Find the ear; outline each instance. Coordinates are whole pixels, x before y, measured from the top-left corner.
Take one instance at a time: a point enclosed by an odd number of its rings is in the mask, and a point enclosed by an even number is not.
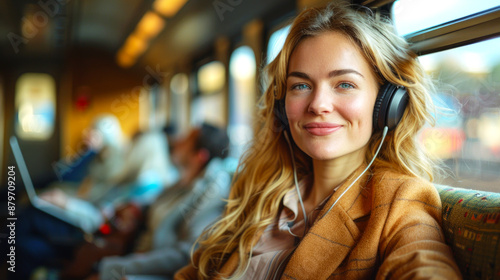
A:
[[[209,161],[210,157],[210,153],[207,149],[203,148],[202,148],[198,150],[197,155],[197,159],[204,163],[207,163]]]

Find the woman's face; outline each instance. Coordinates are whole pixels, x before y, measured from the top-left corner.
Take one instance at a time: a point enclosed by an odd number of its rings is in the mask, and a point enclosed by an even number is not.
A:
[[[297,46],[290,57],[286,86],[286,111],[293,139],[300,149],[316,160],[331,160],[343,157],[349,159],[353,157],[359,160],[364,158],[365,148],[372,134],[372,118],[378,87],[377,79],[372,69],[356,45],[351,42],[345,35],[337,32],[325,32],[320,35],[304,39]]]

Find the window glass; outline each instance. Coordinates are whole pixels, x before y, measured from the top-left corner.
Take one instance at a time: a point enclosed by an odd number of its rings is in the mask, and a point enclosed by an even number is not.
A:
[[[202,96],[199,96],[193,99],[191,103],[191,126],[200,126],[203,122],[207,122],[220,127],[226,127],[225,115],[226,109],[224,105],[225,103],[224,95],[221,93],[216,94]]]
[[[436,127],[426,127],[420,135],[420,139],[428,151],[443,159],[450,174],[442,183],[454,186],[494,191],[498,192],[500,179],[500,54],[497,49],[500,44],[500,38],[494,39],[420,57],[423,66],[433,77],[437,81],[438,91],[435,97],[435,102],[439,107],[436,116]]]
[[[245,144],[251,140],[252,136],[252,118],[256,102],[256,62],[253,50],[247,46],[243,46],[236,49],[232,54],[230,60],[230,98],[229,96],[230,107],[229,114],[230,112],[228,131],[230,139],[232,156],[239,158],[245,147]]]
[[[217,61],[213,61],[204,65],[199,69],[198,74],[198,87],[201,93],[202,94],[206,94],[217,93],[223,90],[226,77],[225,76],[225,67],[221,62]]]
[[[153,85],[144,88],[139,99],[139,110],[140,130],[158,130],[166,125],[168,108],[168,104],[167,95],[166,91],[164,87],[159,85]]]
[[[55,93],[56,89],[54,80],[49,74],[33,73],[27,73],[20,76],[17,81],[16,86],[15,100],[16,112],[15,127],[16,133],[20,138],[28,140],[43,140],[47,139],[53,134],[55,117]]]
[[[282,28],[276,31],[271,35],[268,43],[267,52],[267,64],[268,64],[275,59],[275,58],[281,50],[283,46],[287,36],[290,30],[291,25]]]
[[[428,28],[463,17],[495,7],[500,5],[499,0],[482,0],[478,1],[464,0],[397,0],[392,7],[392,16],[397,31],[400,35],[404,35]]]
[[[197,126],[204,122],[208,122],[222,127],[226,126],[225,114],[226,110],[226,104],[223,92],[226,80],[226,69],[223,63],[218,61],[214,61],[201,66],[197,73],[198,88],[200,95],[193,99],[191,105],[191,125]]]

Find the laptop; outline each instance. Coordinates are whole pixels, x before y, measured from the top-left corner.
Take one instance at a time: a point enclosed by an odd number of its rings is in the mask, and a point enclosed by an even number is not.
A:
[[[23,182],[30,202],[33,207],[65,222],[75,227],[81,229],[85,233],[90,235],[92,234],[92,230],[90,226],[82,221],[77,215],[40,198],[37,194],[34,187],[29,173],[23,156],[17,139],[14,135],[10,139],[10,145],[16,161]]]

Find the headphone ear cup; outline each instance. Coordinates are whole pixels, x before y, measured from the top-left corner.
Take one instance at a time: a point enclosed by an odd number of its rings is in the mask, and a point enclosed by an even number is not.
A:
[[[380,89],[375,103],[373,117],[373,128],[374,132],[381,131],[387,125],[390,131],[397,126],[403,115],[409,99],[407,91],[405,87],[392,84],[387,82]]]
[[[382,129],[385,125],[385,117],[383,113],[381,115],[381,110],[382,104],[384,100],[386,97],[387,90],[385,89],[391,84],[385,83],[379,90],[375,103],[374,107],[373,116],[373,131],[376,132],[382,130]]]

